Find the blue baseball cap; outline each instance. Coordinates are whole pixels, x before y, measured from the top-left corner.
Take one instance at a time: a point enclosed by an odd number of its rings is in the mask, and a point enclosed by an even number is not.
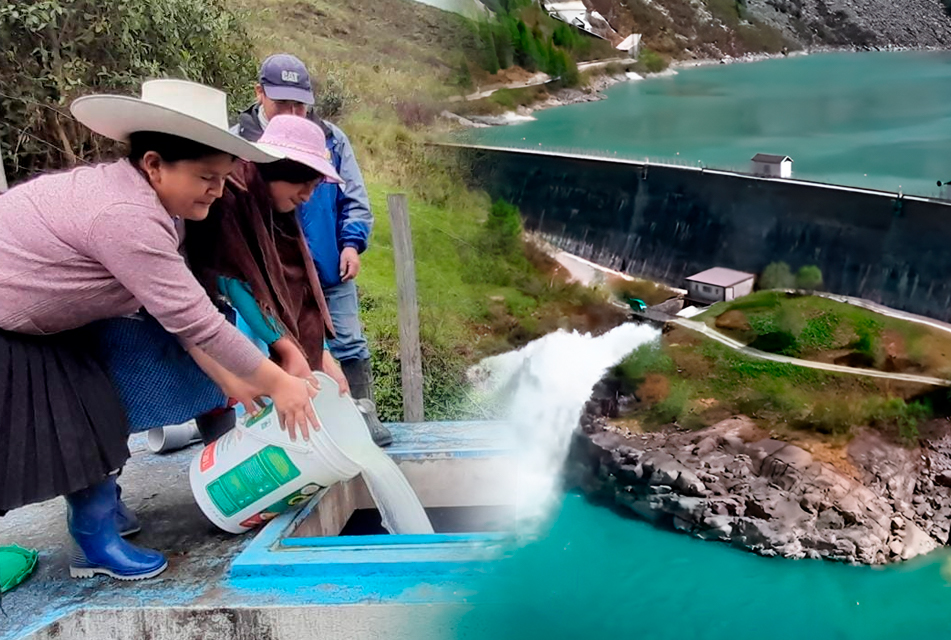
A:
[[[274,54],[263,61],[259,75],[259,80],[266,96],[272,100],[284,100],[297,102],[312,106],[315,101],[309,74],[303,62],[298,58],[289,54]]]

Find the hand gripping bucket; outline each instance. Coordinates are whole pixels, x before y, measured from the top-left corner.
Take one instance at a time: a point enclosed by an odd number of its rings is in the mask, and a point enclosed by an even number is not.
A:
[[[193,494],[204,514],[219,528],[232,533],[243,533],[304,502],[323,488],[355,477],[362,469],[345,453],[374,446],[362,416],[350,396],[339,396],[339,387],[330,377],[318,372],[320,390],[312,403],[322,427],[316,432],[311,431],[309,442],[300,437],[293,443],[279,424],[279,419],[271,404],[258,413],[241,417],[235,428],[204,449],[192,462],[189,476]]]

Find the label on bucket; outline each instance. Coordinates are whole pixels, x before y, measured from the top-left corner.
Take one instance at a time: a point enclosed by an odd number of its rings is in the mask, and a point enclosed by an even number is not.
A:
[[[272,445],[266,447],[211,482],[207,487],[208,496],[220,512],[227,517],[232,516],[274,490],[300,476],[300,472],[283,449]]]
[[[202,452],[200,462],[200,470],[202,473],[206,472],[214,466],[215,458],[215,449],[217,444],[217,440],[206,447]]]
[[[250,416],[245,423],[245,427],[248,428],[252,427],[256,424],[261,421],[270,414],[273,410],[273,404],[270,404],[265,407],[256,413]]]
[[[287,496],[282,500],[271,505],[259,513],[252,516],[241,522],[241,526],[249,528],[253,528],[265,523],[290,508],[304,502],[323,488],[317,484],[309,484]]]

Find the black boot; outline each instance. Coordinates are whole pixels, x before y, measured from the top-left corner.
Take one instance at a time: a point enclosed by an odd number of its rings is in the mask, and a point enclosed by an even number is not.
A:
[[[214,410],[196,418],[196,424],[202,439],[203,444],[207,446],[235,427],[236,423],[236,414],[233,408]]]
[[[350,386],[351,394],[364,417],[373,440],[379,447],[385,447],[393,443],[393,435],[382,423],[377,416],[372,381],[372,376],[370,360],[355,359],[339,362]]]

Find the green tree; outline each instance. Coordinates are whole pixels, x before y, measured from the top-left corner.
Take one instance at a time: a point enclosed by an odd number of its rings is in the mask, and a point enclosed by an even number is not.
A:
[[[502,20],[494,25],[494,36],[499,64],[502,69],[511,67],[515,62],[515,50],[512,37],[512,28]]]
[[[510,253],[520,246],[520,239],[522,231],[522,222],[518,207],[501,199],[494,202],[491,208],[485,224],[485,228],[493,248],[504,253]]]
[[[232,110],[245,107],[253,98],[252,88],[257,65],[248,36],[236,15],[229,10],[223,0],[33,0],[28,2],[0,1],[0,88],[0,145],[8,152],[15,150],[12,163],[6,166],[12,180],[22,179],[39,170],[56,169],[85,160],[95,160],[114,151],[114,144],[92,134],[69,116],[68,105],[77,96],[94,91],[137,94],[143,79],[162,77],[185,78],[218,87],[227,93]]]
[[[453,77],[453,83],[460,88],[467,90],[472,88],[473,84],[472,75],[468,60],[465,57],[461,57],[456,65],[456,70]]]
[[[537,49],[537,44],[531,31],[520,18],[516,23],[516,28],[517,36],[514,41],[515,49],[515,58],[516,64],[529,71],[534,71],[538,68],[537,65],[538,56]]]
[[[803,266],[796,275],[795,283],[797,288],[812,291],[818,290],[823,285],[823,280],[821,271],[818,267],[814,266]]]
[[[758,281],[758,285],[760,289],[785,289],[794,287],[796,281],[788,264],[784,262],[775,262],[768,265],[761,274]]]

